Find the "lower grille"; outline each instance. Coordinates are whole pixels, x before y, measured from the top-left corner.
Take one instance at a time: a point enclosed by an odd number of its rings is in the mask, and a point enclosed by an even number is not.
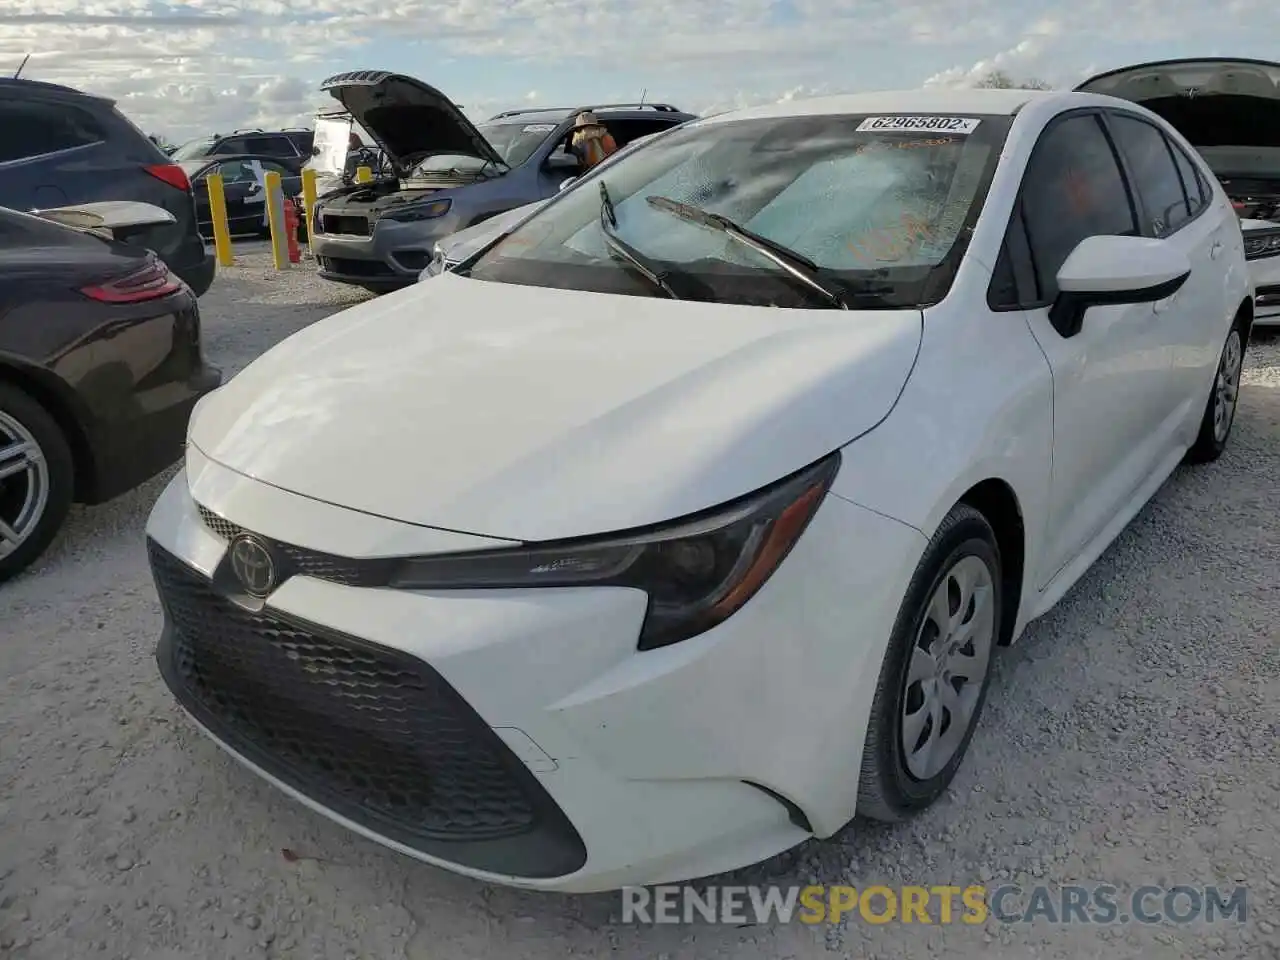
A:
[[[392,268],[382,261],[364,260],[349,258],[319,257],[320,267],[326,271],[356,277],[392,277],[396,275]]]
[[[179,701],[216,737],[269,774],[341,816],[393,842],[462,866],[521,877],[559,877],[579,869],[587,858],[581,838],[538,781],[469,705],[427,664],[411,656],[268,611],[253,612],[219,595],[207,579],[149,540],[148,555],[167,621],[157,655],[162,676]]]
[[[370,235],[370,223],[367,217],[352,215],[338,215],[324,214],[322,218],[322,232],[328,234],[366,237]]]

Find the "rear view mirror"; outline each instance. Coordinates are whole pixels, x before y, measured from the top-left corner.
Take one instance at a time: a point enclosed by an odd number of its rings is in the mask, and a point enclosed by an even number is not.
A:
[[[1190,261],[1184,253],[1166,241],[1143,237],[1098,235],[1083,239],[1067,258],[1056,276],[1060,293],[1049,311],[1049,320],[1063,337],[1074,336],[1081,328],[1086,311],[1093,306],[1152,303],[1172,296],[1184,284],[1191,272]]]

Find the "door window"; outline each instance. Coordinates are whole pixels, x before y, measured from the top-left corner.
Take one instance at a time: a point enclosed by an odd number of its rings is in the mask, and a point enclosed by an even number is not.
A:
[[[1169,142],[1187,196],[1190,215],[1194,219],[1208,204],[1209,198],[1204,179],[1196,166],[1183,150],[1176,144]]]
[[[1171,234],[1191,219],[1190,205],[1169,144],[1161,131],[1150,122],[1122,114],[1111,113],[1112,127],[1118,146],[1128,162],[1134,188],[1142,199],[1144,211],[1144,235],[1160,238]]]
[[[1094,235],[1134,235],[1138,233],[1133,205],[1116,157],[1097,115],[1084,113],[1056,122],[1042,135],[1033,152],[1024,175],[1019,214],[1026,231],[1040,302],[1048,303],[1058,296],[1056,273],[1081,240]]]
[[[0,162],[19,160],[43,155],[100,142],[106,139],[104,131],[92,115],[78,107],[62,104],[12,100],[6,102],[0,101],[0,127],[5,133],[0,139]]]

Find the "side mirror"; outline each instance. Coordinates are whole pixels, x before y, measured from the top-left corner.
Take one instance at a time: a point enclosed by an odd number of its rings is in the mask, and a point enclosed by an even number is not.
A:
[[[576,173],[580,167],[580,163],[577,157],[569,153],[557,151],[548,156],[546,163],[546,168],[551,171],[573,171]]]
[[[577,177],[570,177],[562,181],[557,191],[563,191],[572,185],[576,181]]]
[[[1060,295],[1049,310],[1049,320],[1063,337],[1074,336],[1080,331],[1086,311],[1094,306],[1151,303],[1170,297],[1180,289],[1190,275],[1191,265],[1186,255],[1166,241],[1143,237],[1098,235],[1085,238],[1069,255],[1056,275]]]

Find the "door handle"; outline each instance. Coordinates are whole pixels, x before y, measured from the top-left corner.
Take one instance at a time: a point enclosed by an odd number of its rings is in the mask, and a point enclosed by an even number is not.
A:
[[[1209,255],[1212,260],[1216,260],[1220,255],[1223,249],[1224,245],[1221,240],[1216,240],[1211,244]]]

